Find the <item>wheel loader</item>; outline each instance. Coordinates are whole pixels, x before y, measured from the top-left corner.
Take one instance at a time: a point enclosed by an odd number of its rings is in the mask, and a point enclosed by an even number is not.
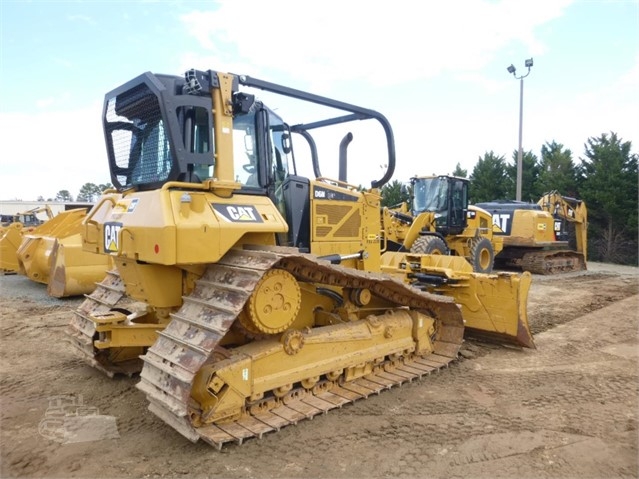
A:
[[[476,204],[491,213],[497,236],[503,239],[504,248],[496,257],[495,262],[502,267],[518,269],[538,274],[553,274],[587,269],[587,205],[581,200],[565,196],[554,190],[545,194],[535,203],[508,201],[496,201]]]
[[[147,395],[150,410],[191,441],[203,440],[216,447],[262,435],[439,370],[456,359],[465,334],[474,334],[483,339],[535,348],[527,320],[526,306],[531,277],[528,273],[477,274],[462,257],[382,251],[380,188],[391,179],[395,166],[395,145],[389,120],[376,111],[255,78],[223,72],[190,70],[182,77],[146,72],[106,94],[102,117],[111,178],[116,191],[104,193],[83,222],[83,249],[111,256],[115,266],[75,312],[68,329],[68,339],[87,362],[108,375],[139,373],[138,388]],[[297,162],[306,151],[314,165],[320,164],[314,133],[326,128],[347,127],[355,121],[372,121],[385,136],[384,174],[363,191],[343,181],[320,176],[311,179],[297,174]],[[308,122],[289,124],[256,97],[260,90],[312,107],[326,107],[327,114]]]
[[[410,251],[414,253],[429,254],[453,255],[466,258],[476,272],[489,273],[493,270],[494,258],[503,248],[502,238],[493,234],[492,217],[488,212],[476,206],[469,205],[468,192],[469,179],[444,175],[437,176],[418,176],[411,178],[411,205],[404,203],[394,208],[383,208],[382,221],[388,248],[397,251]]]

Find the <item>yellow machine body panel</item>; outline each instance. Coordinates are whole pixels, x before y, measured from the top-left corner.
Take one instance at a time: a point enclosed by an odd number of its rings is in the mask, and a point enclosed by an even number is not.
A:
[[[379,271],[380,267],[379,259],[381,246],[380,237],[379,213],[381,197],[378,192],[358,192],[354,186],[347,188],[339,187],[339,182],[327,180],[323,181],[311,181],[311,251],[318,256],[336,254],[344,256],[355,255],[366,250],[366,255],[361,255],[356,259],[347,259],[340,263],[356,268],[371,271]]]
[[[256,237],[264,244],[275,244],[274,234],[287,232],[287,226],[278,210],[267,197],[235,195],[229,198],[220,197],[209,191],[185,191],[167,188],[157,190],[133,193],[122,196],[115,194],[101,200],[90,212],[84,226],[84,248],[92,252],[112,255],[139,262],[162,265],[185,265],[217,262],[232,247],[246,243],[255,243]]]
[[[556,243],[554,225],[554,220],[551,214],[544,211],[528,210],[517,210],[513,212],[511,234],[502,238],[505,245],[512,246],[516,245],[531,246],[545,246],[551,244]]]

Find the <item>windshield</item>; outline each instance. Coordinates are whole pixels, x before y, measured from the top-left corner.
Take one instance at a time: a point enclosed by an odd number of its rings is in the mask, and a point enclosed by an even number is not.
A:
[[[173,94],[181,88],[179,77],[160,76],[152,78],[145,74],[134,81],[132,86],[125,85],[107,94],[105,100],[103,119],[107,150],[113,185],[120,190],[132,188],[145,189],[155,188],[169,181],[200,181],[213,176],[214,151],[210,100],[203,97]]]
[[[148,89],[143,86],[134,90],[128,96],[114,97],[108,100],[105,116],[107,138],[113,151],[118,182],[123,186],[128,187],[167,179],[172,166],[172,158],[167,135],[157,99]]]
[[[258,186],[257,154],[255,145],[256,139],[255,110],[244,115],[239,116],[234,119],[233,128],[233,153],[236,181],[248,186]]]
[[[233,142],[234,156],[235,180],[243,185],[250,187],[267,186],[259,184],[259,169],[261,163],[257,161],[258,153],[257,143],[258,139],[256,117],[258,110],[254,110],[246,114],[238,116],[234,119]],[[289,175],[289,165],[288,130],[282,120],[270,110],[266,110],[269,118],[269,134],[268,143],[271,149],[270,153],[271,163],[264,175],[268,178],[267,181],[276,187]]]
[[[275,183],[283,181],[289,173],[289,158],[288,153],[290,150],[288,140],[289,136],[284,122],[276,115],[270,111],[269,119],[271,139],[271,143],[273,158],[273,176]]]
[[[426,211],[430,212],[443,213],[447,212],[448,183],[445,178],[424,178],[420,179],[416,179],[413,186],[413,216]]]

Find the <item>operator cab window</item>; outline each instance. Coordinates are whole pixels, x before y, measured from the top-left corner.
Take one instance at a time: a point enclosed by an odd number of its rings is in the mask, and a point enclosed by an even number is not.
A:
[[[245,186],[254,187],[259,187],[258,176],[258,168],[256,140],[255,113],[254,111],[244,115],[235,118],[233,128],[233,154],[234,162],[235,180]]]
[[[273,187],[276,191],[289,174],[289,165],[290,145],[288,131],[282,120],[273,113],[269,112],[268,144],[270,149],[270,163],[265,159],[259,161],[257,144],[259,140],[256,125],[256,115],[259,110],[255,110],[244,115],[238,116],[234,119],[233,134],[233,147],[235,180],[247,188],[260,188]],[[268,184],[260,184],[259,168],[267,167],[266,175]]]
[[[207,157],[212,158],[212,127],[209,123],[209,115],[205,108],[193,106],[177,107],[178,120],[182,124],[184,129],[182,137],[184,149],[191,153],[206,154]],[[213,177],[213,165],[211,160],[209,164],[199,163],[190,165],[194,175],[193,180],[200,181]]]
[[[272,151],[272,174],[273,182],[277,188],[286,178],[290,174],[289,167],[290,139],[286,126],[280,118],[271,113],[269,118],[271,139],[270,140]]]
[[[447,213],[448,186],[447,182],[437,178],[435,179],[419,180],[415,185],[413,211],[414,216],[425,211],[443,214]]]

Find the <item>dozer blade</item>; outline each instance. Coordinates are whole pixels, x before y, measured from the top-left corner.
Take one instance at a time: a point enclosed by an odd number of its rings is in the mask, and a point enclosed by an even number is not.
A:
[[[460,305],[467,333],[471,336],[499,343],[506,343],[535,349],[534,341],[528,324],[527,311],[527,301],[532,277],[527,271],[521,274],[502,272],[488,274],[474,273],[470,264],[463,258],[454,256],[436,255],[415,255],[403,253],[386,252],[382,258],[382,269],[387,272],[404,276],[416,287],[423,290],[451,297]]]
[[[0,239],[0,272],[7,274],[16,273],[19,269],[17,254],[17,251],[22,241],[22,226],[17,223],[13,223],[6,228]]]

